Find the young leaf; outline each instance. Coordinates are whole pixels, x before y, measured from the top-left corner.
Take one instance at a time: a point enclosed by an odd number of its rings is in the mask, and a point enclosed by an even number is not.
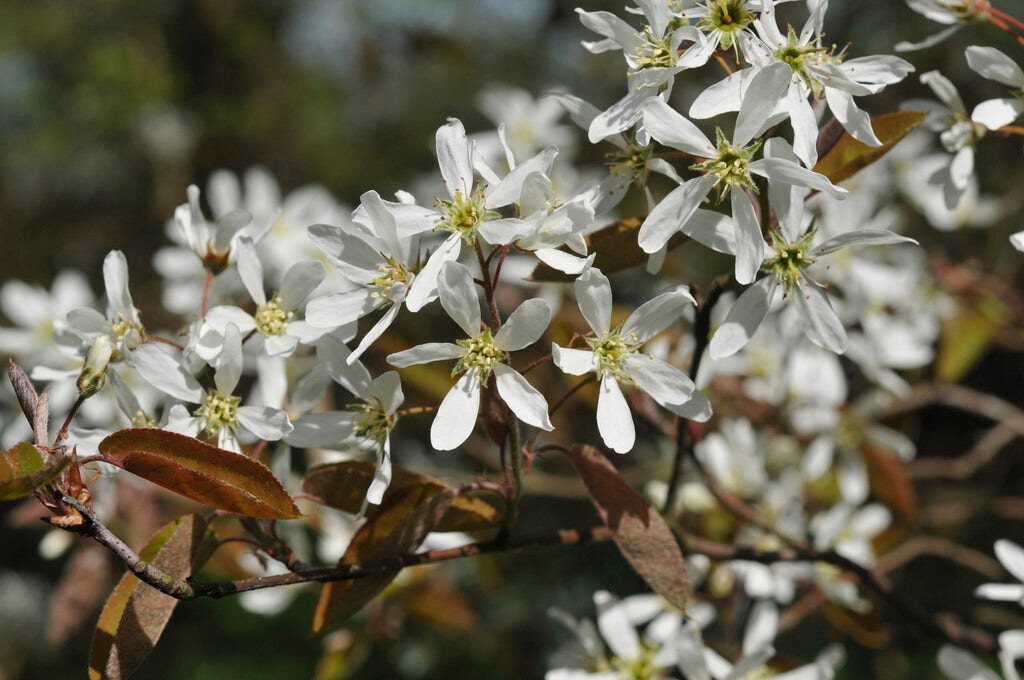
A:
[[[656,510],[621,478],[615,468],[600,451],[590,446],[576,446],[571,449],[571,459],[587,489],[602,520],[614,533],[614,539],[621,552],[634,569],[652,589],[681,611],[685,611],[688,592],[687,567],[682,553],[671,531]]]
[[[147,480],[200,503],[236,514],[265,519],[292,519],[302,516],[287,491],[264,465],[245,456],[209,445],[187,436],[152,428],[138,428],[118,431],[105,438],[99,445],[99,453],[119,460],[123,468]]]
[[[11,500],[27,496],[54,479],[61,473],[70,461],[69,457],[55,458],[48,463],[45,462],[42,452],[30,443],[23,442],[17,444],[8,451],[0,455],[0,501]]]
[[[368,515],[366,523],[357,531],[338,565],[347,565],[409,554],[416,550],[429,532],[433,530],[448,509],[454,497],[454,492],[449,488],[433,483],[405,486],[396,493],[389,492],[380,506]],[[357,612],[387,586],[399,574],[397,570],[329,583],[323,588],[313,619],[312,632],[317,633],[329,626],[339,624]]]
[[[34,424],[38,395],[31,382],[24,370],[12,360],[9,360],[8,371],[8,377],[14,389],[16,396],[23,413],[29,422]]]
[[[644,217],[633,217],[621,220],[591,234],[586,237],[588,252],[597,253],[592,266],[599,269],[606,274],[610,274],[646,264],[649,255],[638,246],[637,235]],[[530,277],[533,281],[544,282],[564,282],[573,280],[575,277],[549,267],[542,263],[535,268]],[[669,241],[667,246],[670,250],[686,242],[689,238],[681,233],[677,233]]]
[[[363,461],[345,461],[317,466],[310,469],[303,483],[303,490],[322,499],[329,506],[353,514],[359,511],[374,475],[375,464]],[[478,530],[496,526],[501,523],[502,515],[498,509],[480,498],[458,494],[432,531],[445,532]],[[395,467],[392,472],[392,479],[384,498],[385,503],[393,496],[401,495],[408,487],[433,485],[439,489],[448,489],[440,480]]]
[[[156,645],[177,604],[177,599],[141,582],[135,575],[129,572],[123,576],[108,599],[100,615],[91,645],[89,672],[89,680],[121,680],[130,676],[141,664]],[[216,538],[199,516],[194,514],[185,516],[164,526],[150,540],[140,553],[140,557],[172,576],[183,578],[190,576],[208,557]]]
[[[847,132],[843,133],[835,144],[820,158],[813,170],[828,177],[831,182],[836,184],[850,177],[879,159],[923,121],[926,116],[924,112],[910,111],[897,111],[871,118],[871,123],[876,135],[882,142],[882,146],[872,147],[856,140]]]

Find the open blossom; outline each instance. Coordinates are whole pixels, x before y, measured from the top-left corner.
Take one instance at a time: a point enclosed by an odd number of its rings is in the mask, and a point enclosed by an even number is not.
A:
[[[204,216],[199,204],[200,190],[196,185],[190,185],[187,189],[188,202],[178,206],[174,214],[174,222],[188,247],[197,255],[207,270],[216,273],[223,271],[234,259],[233,247],[241,236],[248,236],[258,242],[267,229],[259,229],[253,222],[251,214],[243,210],[234,210],[220,217],[212,225]]]
[[[705,420],[710,417],[710,406],[687,375],[667,362],[639,351],[646,342],[680,318],[684,307],[696,303],[685,286],[661,294],[637,308],[620,327],[611,328],[612,297],[610,284],[606,276],[597,269],[591,268],[578,278],[574,285],[577,303],[594,336],[585,339],[589,349],[574,349],[553,344],[553,362],[563,371],[571,376],[594,372],[600,381],[600,391],[596,416],[599,431],[606,445],[619,453],[629,452],[635,444],[635,430],[632,413],[619,384],[634,385],[651,396],[658,404],[683,417]]]
[[[822,23],[828,2],[817,2],[799,35],[791,26],[785,35],[777,25],[773,12],[764,12],[755,21],[758,37],[743,33],[744,52],[752,66],[735,72],[697,97],[688,113],[695,118],[709,118],[723,112],[750,110],[758,113],[760,123],[777,122],[788,117],[794,132],[794,147],[799,158],[810,168],[817,162],[816,142],[818,135],[817,119],[810,100],[823,99],[835,117],[855,139],[872,146],[879,146],[881,142],[874,133],[868,114],[857,107],[852,97],[878,93],[888,85],[901,81],[914,68],[907,62],[891,55],[877,55],[846,60],[843,53],[822,45]]]
[[[754,207],[745,190],[758,191],[753,175],[765,177],[769,183],[818,189],[836,198],[845,198],[847,190],[834,186],[824,175],[808,170],[795,161],[781,155],[768,155],[775,145],[767,143],[764,157],[753,160],[762,144],[750,143],[761,127],[756,110],[745,106],[738,118],[732,140],[727,140],[721,130],[716,127],[716,143],[712,143],[699,128],[658,98],[651,98],[644,104],[644,128],[659,142],[703,160],[691,167],[701,175],[685,182],[667,195],[648,215],[638,234],[638,243],[645,252],[653,253],[663,248],[673,234],[680,231],[720,252],[731,252],[736,255],[735,276],[738,283],[751,283],[764,256],[765,245]],[[699,210],[699,206],[715,188],[721,201],[728,192],[731,202],[732,220],[723,220],[719,214]]]
[[[106,336],[115,350],[128,351],[135,349],[140,345],[145,334],[139,315],[139,311],[134,305],[128,286],[128,271],[126,258],[122,252],[116,250],[111,252],[104,258],[103,273],[107,303],[107,311],[105,315],[90,307],[79,307],[68,312],[67,321],[69,329],[80,335],[84,343],[90,344],[99,336]]]
[[[201,328],[195,351],[205,361],[212,361],[220,353],[227,326],[232,324],[243,333],[253,332],[257,341],[261,343],[263,353],[272,357],[286,357],[292,354],[300,342],[309,343],[324,333],[326,329],[316,329],[303,320],[295,318],[296,311],[324,278],[324,267],[318,262],[298,262],[284,274],[280,289],[268,298],[264,289],[263,267],[254,245],[250,239],[244,237],[238,241],[238,269],[243,283],[256,306],[255,311],[250,313],[238,307],[223,305],[210,309]]]
[[[166,394],[185,402],[199,405],[193,412],[180,405],[173,406],[165,429],[194,437],[203,432],[216,439],[220,448],[241,452],[237,437],[240,432],[248,432],[263,440],[275,442],[291,431],[293,427],[286,413],[276,408],[246,405],[241,405],[242,397],[233,395],[242,374],[242,357],[241,336],[237,327],[230,323],[223,337],[223,350],[219,352],[214,375],[214,388],[204,389],[179,356],[175,356],[170,348],[160,343],[146,343],[130,354],[130,361],[147,381]]]
[[[780,215],[780,228],[772,232],[771,254],[758,265],[767,274],[752,285],[739,297],[726,319],[711,339],[709,347],[710,356],[715,359],[731,355],[747,344],[768,313],[779,290],[796,308],[805,334],[814,343],[835,353],[843,353],[847,346],[846,330],[833,308],[824,287],[809,276],[808,268],[820,257],[850,246],[877,245],[916,241],[882,229],[864,229],[841,234],[818,245],[813,245],[817,232],[813,228],[802,234],[802,209],[785,210],[780,206],[775,206]]]
[[[358,398],[362,403],[350,404],[344,411],[328,411],[309,413],[295,421],[293,430],[283,437],[288,444],[302,448],[319,447],[335,449],[352,444],[373,450],[377,463],[374,478],[367,491],[367,502],[379,505],[390,482],[392,474],[390,433],[397,422],[396,412],[404,399],[398,374],[391,370],[373,379],[361,362],[352,360],[349,348],[334,335],[326,335],[317,344],[317,358],[335,381]]]
[[[988,20],[989,0],[907,0],[907,5],[913,10],[933,21],[947,26],[947,27],[919,42],[901,41],[894,46],[894,50],[902,52],[925,49],[938,44],[954,34],[967,24],[984,22]]]
[[[514,311],[496,333],[482,325],[479,298],[469,270],[461,264],[449,262],[442,267],[438,280],[439,299],[443,308],[466,334],[468,338],[452,343],[427,343],[387,356],[388,363],[399,368],[446,359],[457,361],[452,375],[460,374],[460,378],[439,405],[430,431],[432,447],[439,450],[451,450],[462,444],[473,431],[479,410],[481,392],[493,375],[497,392],[516,416],[525,423],[544,430],[551,430],[546,399],[516,371],[507,365],[508,353],[521,349],[537,341],[547,328],[551,313],[548,303],[539,299],[526,300]]]

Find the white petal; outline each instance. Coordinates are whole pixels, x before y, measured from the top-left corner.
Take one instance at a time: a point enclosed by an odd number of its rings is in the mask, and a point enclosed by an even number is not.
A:
[[[485,221],[477,225],[477,233],[488,243],[495,245],[507,245],[530,234],[534,231],[535,223],[517,218],[504,218]]]
[[[599,431],[605,444],[617,453],[627,453],[632,449],[635,443],[635,430],[631,412],[627,402],[616,380],[609,374],[602,376],[597,411],[597,422]]]
[[[902,243],[910,243],[917,244],[918,242],[912,238],[901,236],[890,231],[882,229],[862,229],[855,231],[847,232],[831,239],[814,249],[814,255],[821,256],[846,247],[857,246],[880,245]]]
[[[641,118],[644,102],[657,93],[657,87],[649,87],[630,88],[628,93],[621,99],[594,118],[588,130],[588,137],[590,142],[595,144],[610,136],[620,133],[630,128]]]
[[[294,429],[283,438],[289,445],[301,448],[308,448],[321,447],[333,449],[342,448],[343,442],[353,435],[353,413],[346,411],[327,411],[307,414],[294,422]]]
[[[551,308],[547,302],[538,298],[532,298],[521,303],[494,336],[494,342],[501,349],[507,351],[514,351],[522,349],[537,341],[548,327],[551,316]]]
[[[392,476],[392,467],[390,451],[390,438],[386,438],[379,452],[379,458],[373,479],[367,491],[366,498],[368,503],[379,505],[382,502],[384,493],[389,486]]]
[[[974,592],[975,596],[995,601],[1010,602],[1017,602],[1024,599],[1024,586],[1017,584],[1004,584],[991,583],[978,586]]]
[[[717,252],[735,255],[736,251],[736,225],[734,220],[727,215],[709,210],[697,209],[684,225],[683,230],[689,237]]]
[[[812,106],[799,86],[794,86],[789,88],[787,100],[791,126],[794,132],[794,148],[797,156],[810,168],[816,165],[818,158],[817,148],[816,144],[819,132],[816,117]]]
[[[638,243],[645,252],[653,253],[664,247],[674,233],[681,231],[688,234],[687,225],[690,218],[705,199],[715,180],[713,176],[707,175],[691,179],[674,189],[657,204],[644,221],[638,233]]]
[[[646,100],[643,106],[644,127],[653,138],[663,144],[700,158],[709,158],[715,155],[715,146],[698,127],[673,109],[659,97],[653,97]]]
[[[970,68],[989,80],[993,80],[1013,88],[1024,88],[1024,72],[1017,63],[995,48],[984,46],[969,46],[965,53]]]
[[[306,321],[314,327],[329,329],[354,321],[372,311],[380,304],[381,300],[372,296],[372,291],[367,288],[359,288],[354,290],[329,294],[322,297],[315,298],[308,303],[305,313]]]
[[[480,392],[481,386],[476,371],[467,371],[449,391],[439,406],[430,430],[431,444],[437,450],[451,450],[461,445],[472,433],[476,423],[479,410]]]
[[[734,354],[747,344],[766,316],[777,286],[775,279],[769,276],[759,280],[742,293],[730,311],[726,319],[710,340],[709,353],[712,359],[720,359]]]
[[[463,265],[452,261],[444,263],[439,273],[438,280],[438,287],[439,299],[442,306],[449,315],[469,337],[474,337],[481,332],[481,318],[479,297],[477,287],[468,269]]]
[[[995,553],[1003,566],[1009,572],[1018,580],[1024,582],[1024,550],[1021,546],[1006,539],[1001,539],[996,541],[995,546]]]
[[[455,359],[461,357],[464,353],[463,348],[453,343],[425,343],[400,352],[391,354],[387,358],[387,362],[393,366],[400,368],[437,361]]]
[[[767,177],[770,182],[779,182],[818,190],[838,199],[845,199],[849,192],[844,188],[833,185],[826,176],[806,169],[794,162],[780,158],[763,158],[750,164],[747,168],[753,173]]]
[[[599,269],[591,268],[578,277],[574,284],[575,295],[579,309],[595,334],[600,335],[606,333],[610,330],[612,299],[610,284],[607,278]]]
[[[450,118],[446,124],[438,128],[436,135],[436,152],[442,177],[450,194],[454,197],[456,191],[460,191],[462,195],[467,197],[472,193],[473,171],[470,147],[463,124],[458,119]]]
[[[254,406],[242,406],[237,409],[238,422],[246,429],[265,441],[277,441],[293,430],[293,426],[285,412],[275,408]]]
[[[370,346],[375,341],[389,328],[396,318],[401,308],[400,304],[395,301],[382,316],[366,333],[357,346],[352,352],[348,359],[350,363],[356,361]]]
[[[488,208],[498,208],[519,201],[521,195],[524,182],[532,175],[539,172],[545,175],[550,173],[551,167],[558,152],[557,148],[553,146],[548,146],[537,154],[517,166],[502,179],[498,185],[489,187],[485,192],[485,203]]]
[[[847,345],[847,335],[842,323],[833,309],[825,291],[811,281],[802,281],[797,283],[791,294],[794,303],[799,313],[804,332],[811,341],[827,350],[840,354],[845,352]]]
[[[371,396],[372,381],[369,372],[359,361],[353,362],[349,361],[351,353],[348,347],[336,337],[328,335],[323,337],[317,345],[316,353],[318,361],[327,371],[332,378],[351,393],[365,400],[369,400]]]
[[[232,394],[237,386],[242,373],[243,365],[243,360],[241,338],[241,333],[235,324],[229,324],[225,330],[222,350],[213,364],[215,367],[214,380],[216,388],[223,396]]]
[[[577,275],[583,271],[588,265],[592,263],[592,258],[584,258],[573,255],[564,251],[551,248],[538,248],[532,252],[540,261],[552,268],[569,275]]]
[[[241,237],[235,248],[237,255],[237,269],[244,285],[250,296],[256,303],[261,305],[267,303],[264,287],[264,277],[262,264],[253,241],[247,237]]]
[[[872,127],[870,117],[867,113],[857,107],[851,94],[834,88],[830,87],[825,89],[826,98],[829,108],[842,125],[855,139],[870,146],[880,146],[881,142],[875,134]]]
[[[594,595],[594,600],[598,615],[597,623],[602,636],[616,656],[624,660],[638,659],[640,652],[640,639],[633,624],[626,614],[626,610],[617,598],[605,591],[597,591]]]
[[[972,110],[971,118],[974,122],[979,123],[991,130],[996,130],[1013,122],[1024,110],[1024,103],[1019,99],[1004,98],[988,100],[979,104]]]
[[[388,209],[385,203],[376,191],[371,190],[364,193],[360,198],[360,202],[369,217],[376,234],[384,241],[388,248],[390,256],[404,261],[406,254],[398,235],[396,218]]]
[[[596,370],[596,362],[594,353],[588,350],[564,348],[554,343],[552,343],[552,350],[553,362],[564,372],[570,375],[581,375]]]
[[[735,277],[737,282],[744,285],[749,284],[753,281],[764,259],[765,244],[753,205],[746,192],[734,189],[730,194],[730,200],[734,222],[737,226],[736,243]]]
[[[456,259],[461,251],[462,237],[457,233],[452,233],[430,256],[423,268],[418,272],[409,288],[406,300],[406,307],[413,312],[418,312],[423,306],[437,297],[437,280],[443,264]]]
[[[526,381],[524,377],[514,370],[503,364],[494,364],[493,371],[496,381],[497,392],[516,416],[525,423],[541,429],[551,431],[553,427],[548,416],[548,406],[544,397]]]
[[[775,108],[788,93],[793,74],[792,69],[785,62],[776,62],[758,71],[743,97],[743,102],[737,118],[733,139],[733,146],[745,147],[749,141],[761,132]]]
[[[762,648],[769,646],[774,641],[778,626],[779,613],[775,603],[768,601],[761,601],[753,606],[745,631],[742,648],[744,654],[751,654]]]
[[[160,390],[177,399],[191,403],[199,403],[203,395],[203,390],[193,375],[187,371],[180,359],[172,355],[173,349],[169,347],[165,349],[157,343],[145,343],[131,353],[131,361],[142,377]]]
[[[695,99],[688,112],[691,118],[702,119],[711,118],[727,112],[740,110],[743,95],[753,78],[761,70],[757,68],[744,68],[734,72],[724,79],[703,90]]]
[[[623,336],[634,336],[637,342],[644,343],[676,321],[680,319],[685,309],[696,304],[688,289],[683,288],[661,294],[638,307],[624,322],[621,332]]]
[[[309,237],[325,254],[342,275],[356,284],[365,285],[377,275],[378,267],[385,262],[380,253],[357,235],[339,227],[322,224],[314,224],[308,228]]]
[[[318,262],[309,261],[296,263],[285,274],[279,291],[281,308],[287,311],[291,311],[299,307],[302,303],[324,279],[325,271],[322,264]]]
[[[385,411],[388,415],[392,415],[398,408],[404,400],[404,396],[401,386],[400,378],[397,372],[393,371],[389,371],[380,375],[373,381],[372,390],[373,395],[380,401]]]
[[[109,305],[115,312],[123,314],[130,319],[135,319],[136,313],[128,286],[128,271],[126,258],[122,252],[116,250],[111,252],[104,258],[103,269],[104,282]]]
[[[650,395],[654,400],[663,405],[681,405],[689,400],[695,389],[694,384],[686,374],[671,364],[646,354],[635,354],[627,357],[624,362],[624,368],[640,389]]]

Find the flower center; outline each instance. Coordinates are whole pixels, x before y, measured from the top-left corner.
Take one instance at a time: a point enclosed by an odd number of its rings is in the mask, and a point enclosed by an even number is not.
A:
[[[498,213],[486,208],[482,188],[477,188],[467,196],[457,189],[451,201],[436,199],[436,207],[441,214],[440,223],[436,228],[437,230],[458,233],[469,246],[475,243],[477,226],[482,222],[499,217]]]
[[[804,270],[816,261],[808,255],[815,231],[811,230],[793,244],[772,241],[776,256],[763,264],[762,268],[775,276],[784,287],[785,294],[788,295],[792,287],[803,275]]]
[[[717,201],[720,202],[730,188],[737,187],[747,188],[758,194],[758,189],[749,172],[749,165],[754,154],[760,148],[760,141],[749,147],[743,148],[733,147],[726,139],[720,128],[716,128],[716,156],[691,166],[690,169],[716,177],[714,186],[718,191]]]
[[[477,370],[481,384],[485,384],[491,373],[495,364],[507,359],[508,355],[496,345],[489,329],[472,338],[457,340],[457,344],[465,350],[464,354],[458,361],[452,372],[453,376],[471,370]]]
[[[140,428],[153,428],[158,427],[158,423],[144,411],[140,409],[130,418],[130,422],[133,427]]]
[[[119,312],[112,322],[112,327],[118,346],[122,343],[130,350],[134,350],[141,344],[144,334],[144,330],[141,324],[126,318],[124,314]]]
[[[721,49],[728,50],[732,48],[736,35],[752,23],[754,19],[754,13],[746,9],[744,0],[714,0],[708,4],[709,13],[697,24],[697,28],[706,33],[718,33]]]
[[[378,267],[378,276],[372,279],[370,285],[376,289],[371,293],[371,297],[382,300],[384,304],[390,304],[392,300],[392,289],[396,284],[408,284],[411,274],[408,269],[400,263],[385,257],[385,263]]]
[[[639,344],[634,335],[624,337],[617,331],[613,331],[596,338],[587,338],[586,342],[595,354],[600,374],[610,373],[618,382],[628,384],[632,382],[622,365],[625,358],[634,353]]]
[[[610,161],[610,172],[615,175],[628,177],[639,185],[645,184],[648,173],[647,165],[653,154],[653,145],[641,146],[634,142],[622,150],[609,155]]]
[[[224,395],[216,391],[210,391],[204,395],[201,405],[193,414],[205,420],[207,432],[212,436],[216,436],[223,427],[233,428],[237,421],[237,410],[241,400],[239,396]]]
[[[376,398],[373,403],[363,403],[348,405],[349,410],[362,414],[354,419],[354,435],[379,443],[384,442],[397,419],[387,414],[382,404]]]
[[[257,329],[263,334],[269,336],[278,336],[284,332],[288,322],[294,316],[294,312],[284,310],[281,306],[281,299],[279,295],[275,295],[267,303],[258,306],[254,317]]]
[[[632,62],[637,70],[652,68],[671,67],[675,65],[678,56],[671,46],[671,33],[659,38],[654,37],[650,26],[645,26],[642,34],[636,34],[642,39],[641,43],[634,48],[632,55]]]
[[[793,28],[789,27],[786,44],[774,52],[773,56],[778,60],[788,64],[795,75],[800,78],[816,97],[820,98],[824,93],[824,84],[809,71],[807,67],[821,63],[841,63],[841,56],[835,54],[835,44],[829,48],[821,46],[819,37],[815,42],[801,43]]]
[[[653,651],[645,647],[640,650],[637,657],[630,659],[615,658],[611,664],[614,670],[618,671],[619,677],[625,680],[652,680],[663,676],[655,665]]]

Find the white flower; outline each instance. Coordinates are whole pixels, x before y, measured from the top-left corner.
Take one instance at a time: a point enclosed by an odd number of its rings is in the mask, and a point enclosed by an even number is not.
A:
[[[849,246],[876,245],[917,241],[880,229],[866,229],[841,234],[817,246],[812,246],[817,231],[812,229],[800,236],[802,210],[796,204],[788,210],[776,205],[780,220],[780,228],[772,232],[772,256],[763,260],[758,266],[768,274],[749,287],[739,298],[726,319],[711,339],[709,347],[710,356],[716,359],[731,355],[747,344],[767,314],[779,289],[797,309],[804,332],[811,341],[823,348],[841,354],[847,347],[846,331],[830,303],[824,287],[809,277],[806,270],[820,257]]]
[[[680,318],[684,308],[696,303],[685,286],[659,295],[636,309],[621,326],[611,329],[612,297],[610,283],[601,271],[592,267],[577,279],[574,286],[577,304],[595,336],[587,339],[588,350],[561,347],[553,342],[553,362],[565,373],[576,376],[594,371],[601,382],[596,416],[599,431],[605,444],[618,453],[627,453],[635,445],[635,429],[631,411],[619,384],[632,385],[647,393],[659,404],[682,417],[705,420],[710,417],[710,405],[687,375],[667,362],[639,351],[646,342]]]
[[[940,649],[937,659],[939,667],[946,676],[952,680],[1005,680],[971,654],[959,648],[946,644]]]
[[[85,343],[90,343],[100,335],[106,336],[115,349],[125,351],[133,350],[140,345],[145,334],[139,315],[139,311],[134,306],[128,286],[128,272],[126,259],[122,251],[110,251],[104,260],[103,272],[107,301],[107,312],[105,316],[90,307],[82,307],[70,311],[67,316],[68,327],[79,334]]]
[[[563,151],[573,145],[574,137],[569,126],[558,123],[564,111],[556,100],[547,97],[535,98],[525,90],[495,83],[485,87],[477,97],[477,107],[495,124],[504,130],[503,141],[496,132],[475,134],[473,139],[482,156],[493,163],[497,163],[505,153],[505,141],[513,157],[525,158],[552,144]]]
[[[1021,583],[1005,584],[989,583],[978,587],[975,592],[976,596],[991,600],[1016,602],[1024,608],[1024,549],[1018,544],[1005,539],[1001,539],[995,542],[995,552],[1000,562],[1007,571]]]
[[[549,305],[541,299],[526,300],[516,309],[496,333],[482,326],[479,299],[472,276],[467,268],[455,262],[448,262],[441,268],[437,283],[441,305],[468,337],[455,343],[428,343],[387,356],[388,363],[399,368],[446,359],[458,360],[452,374],[462,375],[438,407],[431,429],[431,445],[438,450],[451,450],[462,444],[472,433],[479,410],[481,389],[485,386],[493,373],[498,394],[521,421],[540,429],[551,430],[546,401],[522,376],[505,363],[509,352],[521,349],[537,341],[547,328],[551,314]]]
[[[817,189],[837,198],[846,197],[846,190],[835,186],[825,176],[806,169],[793,160],[766,152],[763,158],[754,160],[761,143],[748,144],[762,125],[752,119],[758,114],[746,107],[740,112],[732,141],[727,141],[720,129],[716,128],[717,143],[712,143],[695,125],[657,98],[651,98],[644,105],[644,128],[659,142],[704,160],[691,167],[702,174],[671,191],[648,215],[638,234],[638,243],[645,252],[653,253],[663,248],[673,234],[679,231],[717,251],[736,254],[735,276],[737,281],[744,284],[752,282],[764,254],[765,244],[753,205],[745,190],[758,191],[752,175],[764,176],[770,183]],[[717,189],[719,201],[730,193],[732,221],[715,212],[698,210],[712,189]],[[768,144],[765,151],[772,151],[778,145]]]
[[[308,343],[325,333],[326,329],[313,328],[309,323],[294,318],[296,311],[324,278],[324,268],[319,262],[300,262],[292,266],[284,275],[280,290],[268,298],[264,290],[263,268],[255,247],[250,239],[243,237],[237,243],[238,260],[237,265],[243,283],[256,305],[255,311],[251,314],[238,307],[226,305],[215,307],[208,312],[195,347],[196,353],[207,362],[214,360],[221,352],[221,340],[226,333],[226,329],[231,323],[244,333],[254,333],[262,342],[262,352],[271,357],[286,357],[292,354],[300,342]]]
[[[970,68],[986,79],[993,80],[1013,88],[1011,97],[987,100],[976,106],[971,115],[972,120],[983,125],[991,130],[996,130],[1013,122],[1024,110],[1024,72],[1018,64],[993,47],[981,46],[969,46],[965,52]]]
[[[213,225],[206,219],[199,204],[200,190],[196,185],[190,185],[187,189],[188,201],[175,209],[174,222],[182,235],[186,244],[199,258],[207,270],[214,273],[220,273],[235,259],[232,249],[240,236],[248,236],[257,242],[266,230],[256,231],[250,214],[243,210],[235,210],[222,216]]]
[[[795,153],[809,168],[817,162],[816,142],[818,135],[817,119],[809,99],[824,99],[835,117],[853,137],[868,145],[879,146],[881,142],[873,131],[868,114],[857,107],[852,97],[877,93],[887,85],[898,82],[914,69],[909,63],[895,56],[879,55],[845,60],[843,54],[823,46],[821,29],[827,2],[817,2],[799,35],[790,26],[786,35],[779,30],[772,12],[764,12],[755,21],[760,40],[750,34],[741,34],[740,38],[745,54],[754,66],[736,72],[699,95],[689,111],[693,118],[707,118],[729,110],[749,111],[751,123],[759,129],[788,117],[793,128]]]
[[[241,336],[237,327],[230,323],[226,329],[214,376],[214,389],[205,390],[185,365],[181,357],[172,355],[172,349],[160,343],[146,343],[130,354],[129,360],[146,380],[163,392],[182,401],[200,405],[191,413],[181,405],[172,406],[166,429],[195,437],[202,431],[215,438],[220,448],[241,452],[236,436],[244,430],[263,440],[275,442],[294,429],[286,413],[276,408],[241,405],[241,397],[233,396],[242,372]]]
[[[586,27],[603,36],[603,40],[582,44],[593,53],[621,49],[627,64],[628,94],[592,119],[588,129],[588,138],[594,143],[629,129],[640,119],[643,102],[649,97],[656,95],[663,90],[670,92],[675,75],[682,70],[705,64],[713,49],[708,49],[706,36],[693,26],[678,26],[667,2],[660,0],[637,0],[638,4],[648,24],[638,31],[617,16],[607,12],[587,12],[577,7],[581,21]],[[683,41],[689,41],[694,44],[680,55]]]
[[[858,508],[844,502],[840,502],[827,511],[818,514],[811,520],[810,529],[814,537],[814,545],[817,550],[833,549],[839,554],[864,566],[869,567],[873,565],[875,557],[871,542],[873,537],[888,528],[892,520],[891,512],[883,505],[874,503]]]
[[[1024,252],[1024,231],[1020,231],[1015,233],[1011,235],[1009,240],[1013,246],[1019,251]]]
[[[19,280],[7,280],[0,288],[0,311],[16,326],[0,329],[0,352],[15,357],[23,364],[31,364],[43,360],[60,360],[54,353],[54,341],[78,350],[81,343],[78,336],[70,331],[65,318],[70,311],[91,304],[94,298],[86,278],[78,271],[64,270],[57,274],[49,291],[39,286],[33,286]]]
[[[334,380],[361,400],[362,404],[349,404],[347,410],[310,413],[295,421],[293,430],[283,437],[288,444],[301,448],[322,447],[336,449],[349,442],[368,447],[373,450],[377,459],[377,469],[366,496],[368,503],[379,504],[391,480],[390,433],[397,421],[396,412],[404,399],[398,374],[391,370],[373,380],[361,362],[352,360],[350,349],[334,335],[325,335],[317,345],[317,358]]]
[[[515,232],[515,221],[502,219],[495,209],[509,205],[519,200],[522,184],[529,175],[537,171],[548,174],[558,149],[549,147],[513,169],[503,178],[499,178],[490,168],[480,163],[460,121],[453,118],[436,132],[436,148],[440,170],[451,200],[437,199],[437,211],[430,220],[421,225],[420,230],[432,229],[451,233],[432,254],[409,286],[406,301],[407,309],[416,312],[437,295],[438,275],[445,263],[458,259],[463,244],[475,246],[479,235],[494,244],[507,244],[522,234]],[[489,184],[483,187],[474,183],[474,168]],[[487,225],[486,234],[480,229]]]

